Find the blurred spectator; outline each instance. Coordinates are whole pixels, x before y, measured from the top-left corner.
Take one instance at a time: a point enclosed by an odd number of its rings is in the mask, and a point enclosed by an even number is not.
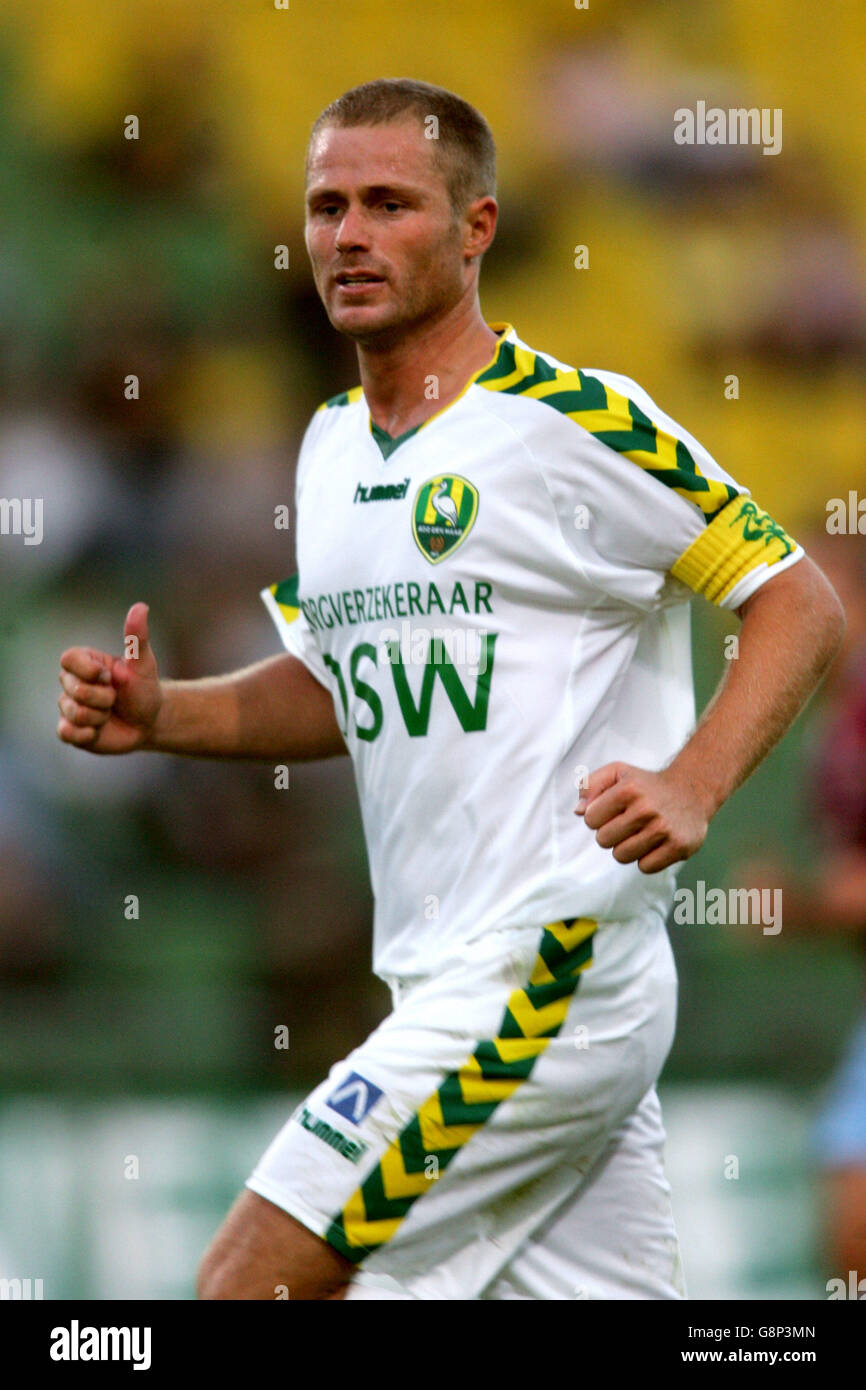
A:
[[[860,535],[832,535],[818,531],[804,538],[805,547],[833,584],[846,610],[847,628],[842,647],[819,693],[819,725],[815,732],[804,809],[816,826],[821,850],[807,875],[801,873],[792,858],[780,863],[773,857],[739,865],[732,878],[747,886],[782,888],[785,933],[845,935],[860,953],[866,977],[866,547]],[[827,1273],[846,1280],[850,1269],[866,1274],[866,996],[862,1009],[841,1061],[825,1089],[812,1137],[812,1156],[822,1175]]]
[[[662,44],[656,44],[650,61],[646,49],[611,31],[576,44],[542,49],[538,58],[541,99],[547,147],[558,155],[564,166],[580,174],[621,179],[650,194],[667,199],[676,194],[691,196],[706,188],[725,192],[766,174],[761,148],[756,144],[675,143],[675,112],[682,108],[694,109],[699,99],[709,108],[749,107],[738,72],[686,70]]]

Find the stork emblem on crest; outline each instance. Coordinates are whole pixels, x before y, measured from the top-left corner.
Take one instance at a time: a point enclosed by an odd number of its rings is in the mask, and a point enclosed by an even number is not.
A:
[[[445,474],[426,480],[419,488],[415,498],[412,523],[413,535],[418,547],[431,564],[437,564],[461,544],[473,526],[478,511],[478,490],[470,481],[458,475]]]

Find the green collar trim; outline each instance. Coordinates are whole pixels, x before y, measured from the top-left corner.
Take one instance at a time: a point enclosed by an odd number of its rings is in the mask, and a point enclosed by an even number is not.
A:
[[[421,424],[415,426],[395,437],[389,434],[371,419],[370,424],[371,433],[385,460],[406,440],[412,436],[421,428]]]
[[[487,325],[497,334],[499,340],[491,360],[470,377],[459,396],[447,406],[432,416],[396,437],[390,435],[369,417],[370,431],[385,460],[405,441],[448,410],[468,391],[471,385],[477,382],[485,382],[492,372],[497,377],[503,374],[499,366],[507,347],[513,351],[512,345],[505,342],[512,329],[512,325],[504,322],[495,322]],[[340,404],[347,403],[352,393],[347,393],[345,401],[342,397],[334,398],[334,402]],[[509,364],[505,375],[513,371],[513,361],[510,355],[507,359]],[[355,390],[360,394],[361,388]]]

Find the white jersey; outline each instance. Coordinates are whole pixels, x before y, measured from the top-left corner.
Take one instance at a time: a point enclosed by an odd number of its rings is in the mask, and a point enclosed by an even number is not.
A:
[[[493,324],[500,340],[494,356],[451,404],[395,441],[373,424],[360,386],[328,402],[313,416],[302,445],[297,472],[297,575],[263,592],[285,645],[329,691],[354,766],[375,899],[374,968],[387,981],[436,973],[487,930],[578,917],[619,921],[654,907],[666,916],[672,903],[677,866],[652,875],[616,861],[574,811],[586,775],[614,759],[656,771],[669,763],[695,727],[689,602],[696,591],[730,610],[804,552],[695,441],[629,379],[606,371],[577,370],[525,345],[510,325]]]

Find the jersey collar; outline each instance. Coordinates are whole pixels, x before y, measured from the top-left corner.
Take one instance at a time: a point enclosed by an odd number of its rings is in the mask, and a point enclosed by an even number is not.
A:
[[[499,360],[504,344],[509,337],[514,335],[514,328],[509,322],[498,322],[487,323],[487,327],[498,335],[498,342],[490,359],[481,366],[468,380],[458,395],[444,407],[432,415],[426,420],[397,436],[392,436],[373,422],[368,408],[368,429],[386,462],[401,444],[450,410],[466,393],[480,376],[495,369]]]

